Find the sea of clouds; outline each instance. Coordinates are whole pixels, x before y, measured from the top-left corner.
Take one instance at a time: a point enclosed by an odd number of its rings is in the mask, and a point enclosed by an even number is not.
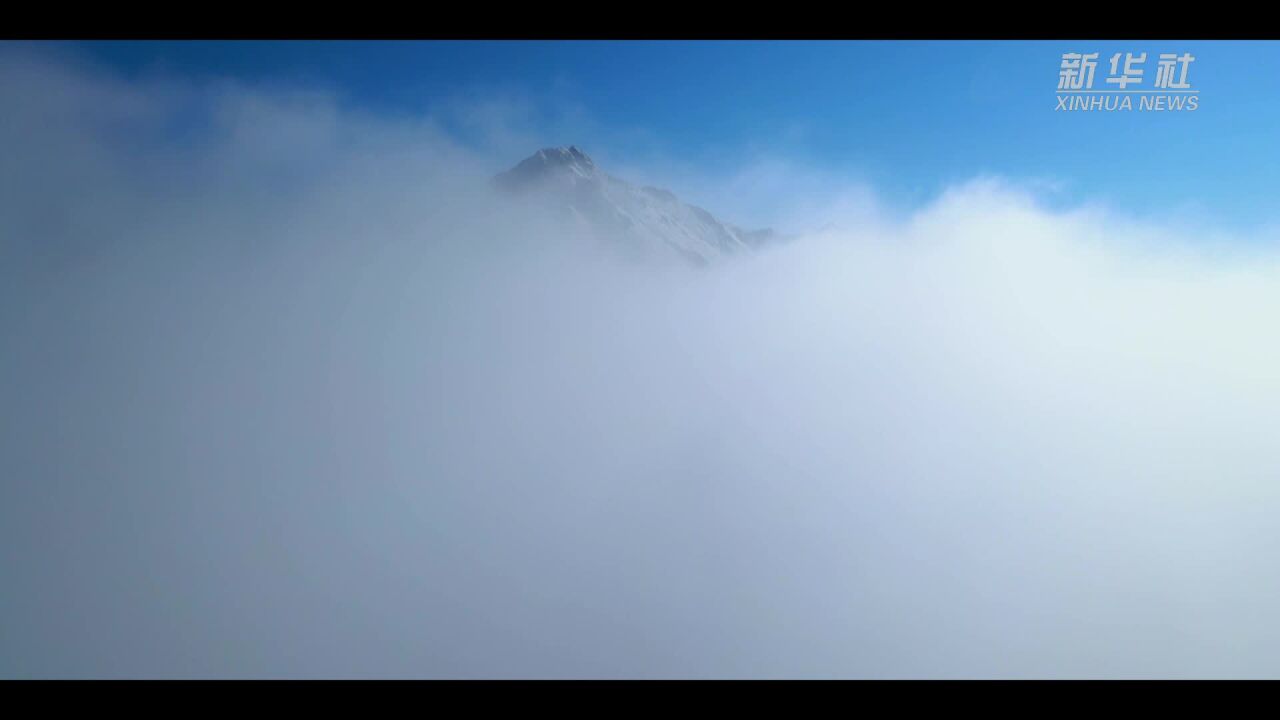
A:
[[[512,155],[458,142],[434,119],[360,112],[326,91],[163,76],[121,77],[72,57],[7,49],[0,56],[0,575],[0,676],[647,677],[1015,677],[1276,676],[1280,665],[1280,335],[1280,253],[1265,239],[1196,234],[1089,206],[1049,209],[1032,189],[1000,178],[976,178],[907,213],[881,212],[871,200],[840,204],[822,231],[707,269],[622,263],[533,211],[492,195],[488,177],[537,148]],[[775,193],[789,182],[750,174]]]

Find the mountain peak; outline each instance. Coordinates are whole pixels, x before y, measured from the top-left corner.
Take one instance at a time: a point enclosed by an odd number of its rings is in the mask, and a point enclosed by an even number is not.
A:
[[[583,178],[592,178],[596,171],[594,161],[575,145],[565,147],[551,147],[541,149],[515,166],[510,170],[500,175],[498,180],[510,187],[520,186],[544,178],[553,173],[564,173]]]
[[[668,249],[697,264],[757,247],[775,239],[772,231],[748,231],[720,221],[701,208],[683,203],[670,191],[649,186],[637,187],[597,169],[592,159],[576,146],[542,148],[494,179],[500,188],[521,193],[530,192],[557,207],[601,237],[638,249]]]
[[[541,149],[535,155],[528,159],[547,167],[568,167],[581,169],[585,171],[591,171],[595,169],[594,161],[575,145],[564,147],[554,147]]]

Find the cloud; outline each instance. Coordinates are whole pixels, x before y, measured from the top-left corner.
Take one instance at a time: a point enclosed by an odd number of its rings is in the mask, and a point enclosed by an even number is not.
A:
[[[1277,660],[1277,444],[1280,344],[1270,329],[1280,298],[1274,246],[1203,238],[1094,206],[1049,210],[1030,189],[989,177],[958,185],[911,214],[883,212],[870,191],[815,182],[823,198],[859,197],[856,214],[818,207],[845,222],[708,271],[628,266],[586,251],[548,219],[491,198],[486,181],[496,157],[455,143],[437,121],[362,114],[320,91],[121,79],[90,66],[11,53],[0,59],[6,162],[0,165],[0,393],[0,676],[58,676],[716,676],[1269,676]],[[793,208],[807,200],[784,197],[793,169],[744,173]]]

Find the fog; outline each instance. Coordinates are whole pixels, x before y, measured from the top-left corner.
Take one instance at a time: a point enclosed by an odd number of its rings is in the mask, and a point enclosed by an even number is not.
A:
[[[704,269],[624,261],[531,208],[492,195],[487,178],[520,159],[503,146],[458,142],[434,119],[361,113],[321,88],[253,87],[218,79],[116,76],[79,59],[5,49],[0,58],[0,561],[0,677],[1152,677],[1275,676],[1280,668],[1280,444],[1280,267],[1272,240],[1164,226],[1096,205],[1052,209],[1030,188],[995,177],[973,178],[908,214],[879,211],[870,200],[828,209],[826,230]],[[757,180],[784,193],[787,176]]]

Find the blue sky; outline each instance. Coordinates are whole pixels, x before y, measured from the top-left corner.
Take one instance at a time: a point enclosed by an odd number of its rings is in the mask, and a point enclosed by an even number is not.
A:
[[[1135,40],[1122,42],[302,42],[116,42],[84,44],[75,49],[130,76],[168,74],[321,87],[335,91],[344,103],[377,113],[417,114],[476,97],[521,98],[526,122],[552,143],[579,143],[591,151],[643,166],[646,156],[678,157],[709,172],[728,172],[754,154],[767,153],[831,175],[869,180],[887,199],[909,205],[928,200],[949,184],[987,173],[1055,188],[1052,199],[1068,203],[1094,200],[1141,217],[1181,217],[1235,229],[1275,223],[1274,198],[1280,189],[1280,43]],[[1148,52],[1147,81],[1153,76],[1155,54],[1191,52],[1197,57],[1188,79],[1201,93],[1197,112],[1056,113],[1054,95],[1061,52],[1100,52],[1099,85],[1112,52]]]

